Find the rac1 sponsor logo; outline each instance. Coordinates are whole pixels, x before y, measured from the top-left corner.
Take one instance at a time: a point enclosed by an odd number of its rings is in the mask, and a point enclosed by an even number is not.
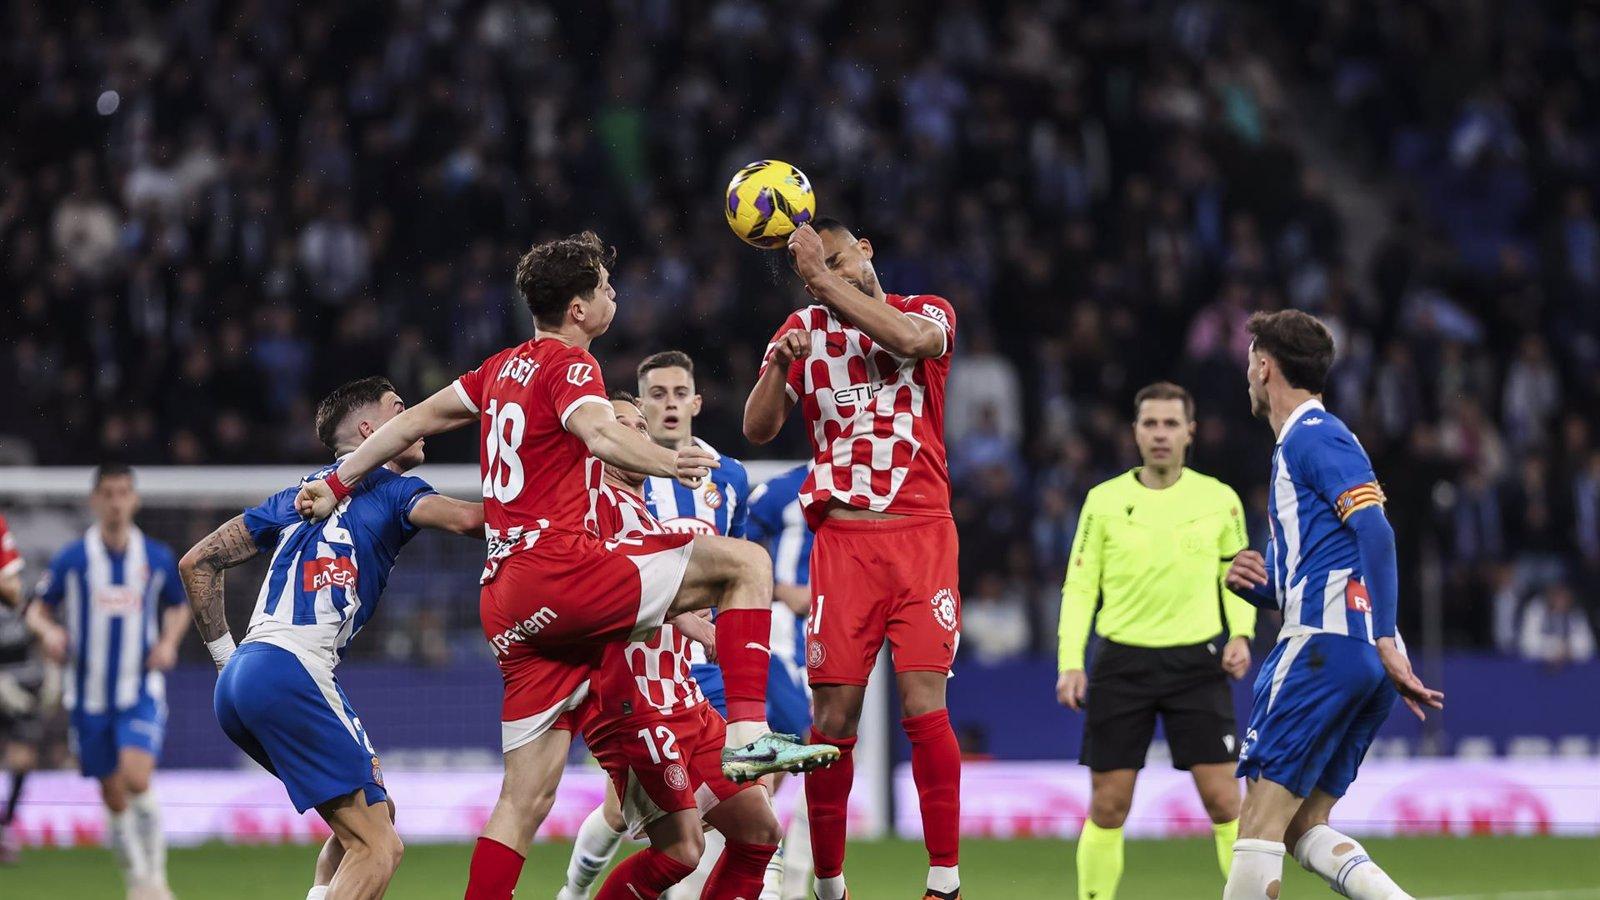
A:
[[[558,614],[546,605],[527,618],[491,638],[491,644],[497,656],[502,656],[508,653],[513,644],[520,643],[542,631],[558,618]]]
[[[308,559],[303,566],[303,590],[316,591],[329,587],[335,587],[347,589],[354,587],[357,581],[357,570],[353,559],[346,557]]]
[[[715,526],[695,517],[682,516],[661,521],[660,525],[666,532],[684,534],[705,534],[714,535],[718,534]]]

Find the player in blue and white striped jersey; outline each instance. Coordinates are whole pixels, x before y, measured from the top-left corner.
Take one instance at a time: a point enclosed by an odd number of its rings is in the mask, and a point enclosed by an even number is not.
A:
[[[371,619],[400,550],[422,527],[480,536],[483,528],[482,505],[442,497],[424,480],[403,473],[424,460],[420,440],[386,467],[373,471],[325,521],[309,522],[293,506],[300,484],[288,487],[228,522],[189,551],[179,565],[194,617],[220,672],[213,705],[221,727],[240,748],[283,782],[297,811],[315,807],[334,832],[317,860],[313,887],[307,899],[380,896],[398,864],[402,846],[392,824],[393,806],[383,785],[379,758],[333,671],[353,637]],[[387,379],[372,377],[348,383],[321,401],[315,421],[319,437],[341,460],[405,406]],[[263,551],[272,555],[244,641],[236,648],[224,618],[223,573]],[[307,475],[307,480],[321,478],[339,464],[337,460]]]
[[[161,750],[166,718],[164,672],[174,665],[187,622],[173,553],[166,545],[145,535],[133,522],[140,504],[133,471],[124,465],[104,465],[96,469],[90,503],[96,521],[82,538],[59,551],[42,580],[28,615],[48,654],[66,665],[63,703],[70,712],[74,747],[82,775],[98,779],[108,814],[108,836],[131,896],[167,897],[165,840],[151,780]]]
[[[1346,791],[1377,732],[1400,696],[1420,719],[1423,705],[1442,710],[1443,693],[1428,689],[1413,673],[1396,628],[1398,588],[1394,534],[1383,512],[1384,497],[1365,451],[1348,428],[1319,401],[1335,354],[1331,333],[1303,311],[1289,310],[1252,316],[1248,379],[1252,411],[1270,423],[1278,437],[1269,492],[1271,539],[1266,558],[1249,549],[1235,556],[1225,576],[1230,589],[1260,606],[1281,609],[1285,620],[1277,644],[1257,677],[1251,721],[1239,755],[1238,775],[1249,779],[1224,900],[1263,900],[1278,896],[1286,847],[1303,867],[1327,880],[1336,893],[1360,900],[1409,898],[1354,840],[1328,826],[1330,811]]]

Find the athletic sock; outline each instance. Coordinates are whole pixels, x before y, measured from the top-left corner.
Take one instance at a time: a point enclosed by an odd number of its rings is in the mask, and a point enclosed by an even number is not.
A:
[[[919,795],[925,843],[931,861],[928,887],[941,891],[953,891],[959,884],[935,884],[934,880],[949,881],[948,874],[934,873],[933,869],[953,869],[959,864],[960,792],[960,747],[950,724],[947,710],[940,709],[902,720],[902,725],[911,743],[912,776]]]
[[[1293,856],[1302,867],[1322,877],[1336,893],[1357,900],[1413,900],[1370,857],[1360,843],[1326,825],[1317,825],[1305,833],[1296,844]]]
[[[23,785],[29,773],[25,771],[13,771],[11,775],[10,790],[4,810],[0,815],[0,827],[8,826],[14,821],[17,807],[19,803]]]
[[[129,809],[133,814],[134,827],[138,830],[140,844],[145,854],[148,876],[153,884],[160,886],[167,884],[166,865],[167,851],[160,810],[153,788],[141,793],[129,795]]]
[[[808,891],[812,876],[812,855],[810,825],[806,798],[803,789],[795,798],[792,817],[787,828],[783,842],[784,873],[782,894],[786,897],[802,896],[810,900]]]
[[[119,812],[108,811],[108,841],[123,874],[127,887],[142,886],[149,880],[148,856],[140,840],[133,810],[129,808]]]
[[[693,871],[693,867],[681,862],[666,854],[649,847],[627,858],[611,872],[595,896],[595,900],[652,900]]]
[[[776,845],[756,844],[733,841],[728,841],[721,858],[713,870],[702,894],[703,900],[749,900],[758,896],[762,889],[762,881],[767,863],[777,849]]]
[[[575,897],[586,897],[589,889],[615,854],[623,836],[622,832],[613,831],[605,819],[603,806],[595,808],[584,820],[575,839],[567,871],[563,894]]]
[[[1229,876],[1233,859],[1233,849],[1238,833],[1238,819],[1229,822],[1213,825],[1215,847],[1220,868],[1225,881]]]
[[[329,887],[326,885],[319,885],[311,888],[306,896],[306,900],[325,900]]]
[[[465,894],[465,900],[510,900],[516,888],[524,862],[524,856],[508,846],[488,837],[480,836],[476,842],[470,864],[468,885]]]
[[[840,749],[840,759],[830,766],[807,773],[804,779],[804,789],[810,817],[810,828],[818,896],[822,900],[837,900],[843,896],[842,868],[844,864],[848,800],[853,781],[853,750],[856,738],[838,739],[829,737],[814,728],[810,732],[810,743],[832,745]]]
[[[784,842],[780,841],[769,859],[762,877],[761,891],[758,900],[781,900],[783,890],[785,866],[785,851]]]
[[[1234,858],[1223,894],[1223,900],[1277,900],[1281,891],[1284,845],[1280,842],[1252,839],[1237,839],[1234,845]]]
[[[1124,867],[1124,834],[1122,828],[1103,828],[1087,818],[1079,837],[1076,851],[1077,893],[1078,900],[1114,900]]]
[[[716,621],[716,641],[717,661],[723,671],[728,722],[765,720],[766,712],[766,692],[771,660],[769,644],[772,612],[770,606],[762,609],[737,608],[719,612]]]
[[[680,880],[662,895],[673,900],[699,900],[714,867],[719,861],[727,841],[719,830],[712,829],[704,832],[704,845],[699,863],[693,871]]]

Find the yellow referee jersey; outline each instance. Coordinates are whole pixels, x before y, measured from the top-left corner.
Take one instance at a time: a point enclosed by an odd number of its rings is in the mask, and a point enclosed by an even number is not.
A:
[[[1223,587],[1222,580],[1230,559],[1248,544],[1241,502],[1232,487],[1185,467],[1175,484],[1158,491],[1140,483],[1137,468],[1093,487],[1085,498],[1063,587],[1059,634],[1059,670],[1083,669],[1087,638],[1097,599],[1104,599],[1096,624],[1096,633],[1118,643],[1144,647],[1194,645],[1226,630],[1229,637],[1254,635],[1255,608]]]

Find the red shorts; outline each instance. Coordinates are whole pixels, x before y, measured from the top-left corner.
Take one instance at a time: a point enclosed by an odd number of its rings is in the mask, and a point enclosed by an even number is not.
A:
[[[945,518],[907,517],[889,520],[825,519],[816,533],[811,558],[812,607],[808,623],[806,659],[810,683],[865,685],[886,636],[891,645],[895,671],[950,671],[959,640],[958,539],[954,521]]]
[[[505,752],[530,742],[546,732],[562,714],[577,708],[587,694],[589,677],[607,642],[644,636],[662,624],[679,589],[692,551],[692,534],[644,535],[639,541],[611,550],[592,536],[548,531],[534,545],[503,560],[494,579],[481,588],[480,621],[503,675],[502,741]]]
[[[725,778],[720,764],[725,739],[726,723],[706,701],[688,710],[665,717],[643,717],[600,738],[590,749],[610,777],[631,836],[639,837],[647,824],[668,814],[687,809],[697,809],[703,815],[722,801],[755,784],[739,785]]]

